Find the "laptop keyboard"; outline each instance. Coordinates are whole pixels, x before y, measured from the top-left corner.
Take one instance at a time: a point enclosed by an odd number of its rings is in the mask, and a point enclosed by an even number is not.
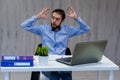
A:
[[[68,58],[61,58],[62,60],[67,62],[71,62],[71,57],[66,57]]]

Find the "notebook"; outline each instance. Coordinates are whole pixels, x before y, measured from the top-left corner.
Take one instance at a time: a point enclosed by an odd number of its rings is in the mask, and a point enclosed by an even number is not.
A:
[[[76,65],[90,63],[92,63],[100,61],[102,57],[104,54],[105,49],[107,44],[107,40],[97,40],[99,41],[94,41],[84,42],[80,42],[76,44],[74,49],[73,52],[72,56],[70,57],[61,58],[57,58],[56,61],[66,64],[71,66]]]

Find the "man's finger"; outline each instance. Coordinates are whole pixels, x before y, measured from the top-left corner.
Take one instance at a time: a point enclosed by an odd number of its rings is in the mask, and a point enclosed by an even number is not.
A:
[[[67,10],[71,13],[72,12],[73,14],[74,10],[70,5]]]
[[[66,14],[67,17],[72,17],[68,14]]]
[[[49,7],[48,9],[47,7],[45,10],[45,13],[49,13],[50,11]]]

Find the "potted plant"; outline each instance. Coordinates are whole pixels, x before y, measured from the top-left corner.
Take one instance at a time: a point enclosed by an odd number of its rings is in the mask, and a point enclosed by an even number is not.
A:
[[[48,61],[48,50],[49,50],[48,46],[40,46],[42,47],[37,47],[37,50],[36,51],[39,56],[39,64],[42,65],[47,65]]]

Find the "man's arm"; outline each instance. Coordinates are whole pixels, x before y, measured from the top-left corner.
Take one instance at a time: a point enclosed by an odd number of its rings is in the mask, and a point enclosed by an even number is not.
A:
[[[44,25],[33,25],[34,22],[41,18],[46,19],[47,19],[47,16],[45,16],[49,13],[49,9],[48,8],[44,8],[40,13],[26,20],[22,23],[21,22],[21,27],[26,30],[36,34],[40,35],[42,30],[40,29],[44,28],[42,26]]]
[[[69,31],[68,31],[70,35],[70,37],[74,36],[88,32],[90,29],[90,27],[79,17],[77,15],[74,9],[70,6],[68,8],[69,13],[70,14],[66,15],[74,19],[79,25],[79,27],[69,27]]]

